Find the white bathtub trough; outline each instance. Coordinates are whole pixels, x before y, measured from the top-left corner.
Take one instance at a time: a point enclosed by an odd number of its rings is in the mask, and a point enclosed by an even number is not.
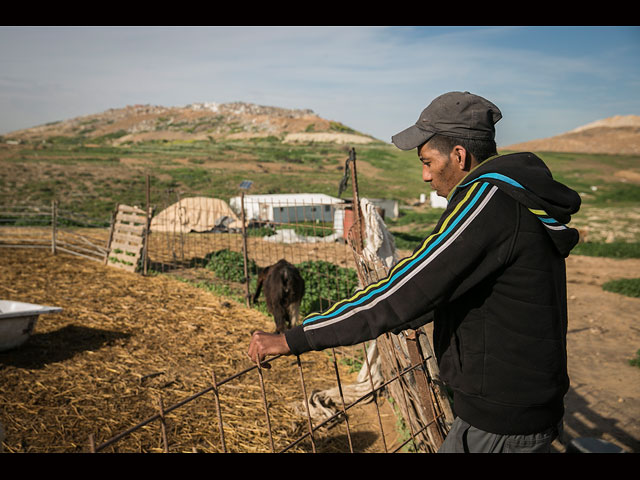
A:
[[[47,306],[7,300],[0,300],[0,351],[8,350],[22,345],[30,336],[34,328],[39,315],[58,312],[62,310],[60,307]]]

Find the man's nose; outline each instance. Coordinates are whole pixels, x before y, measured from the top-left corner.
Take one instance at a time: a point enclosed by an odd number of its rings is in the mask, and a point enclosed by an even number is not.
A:
[[[429,168],[425,165],[423,165],[422,172],[422,177],[424,182],[429,182],[433,179],[432,178]]]

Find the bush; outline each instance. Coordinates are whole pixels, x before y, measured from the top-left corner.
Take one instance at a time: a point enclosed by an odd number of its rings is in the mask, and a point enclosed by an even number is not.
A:
[[[305,294],[302,301],[300,312],[303,317],[313,312],[323,311],[330,307],[333,303],[349,297],[353,292],[358,283],[357,274],[355,269],[339,267],[329,262],[323,261],[306,261],[296,265],[299,270],[305,282]]]
[[[205,257],[206,261],[205,268],[214,272],[218,278],[225,280],[242,283],[245,281],[244,270],[244,261],[242,253],[231,251],[227,249],[223,249],[209,254]],[[249,258],[248,272],[252,272],[257,271],[257,267],[254,261]]]
[[[619,279],[610,281],[603,284],[602,288],[607,291],[620,294],[627,296],[636,298],[640,297],[640,278],[634,278],[632,279]]]

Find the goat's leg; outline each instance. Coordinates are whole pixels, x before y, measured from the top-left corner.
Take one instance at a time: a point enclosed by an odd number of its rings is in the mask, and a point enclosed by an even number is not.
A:
[[[252,304],[255,304],[261,292],[263,281],[263,280],[260,276],[257,283],[256,291],[252,299]]]
[[[265,267],[267,268],[260,269],[258,274],[256,290],[252,300],[252,304],[255,304],[261,292],[263,284],[264,283],[269,271],[271,267]]]
[[[285,308],[280,304],[278,304],[273,306],[272,313],[276,326],[276,333],[281,333],[285,331],[290,323],[289,314],[286,308]]]
[[[300,302],[294,302],[288,306],[288,309],[291,327],[295,326],[299,323],[300,319]]]

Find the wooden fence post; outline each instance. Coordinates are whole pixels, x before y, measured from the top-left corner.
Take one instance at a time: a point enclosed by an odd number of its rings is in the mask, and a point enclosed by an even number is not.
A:
[[[411,331],[405,338],[411,366],[423,364],[420,368],[416,370],[414,376],[416,392],[419,395],[420,401],[415,403],[419,413],[421,413],[424,419],[424,424],[427,425],[427,433],[432,446],[437,450],[444,440],[442,431],[436,423],[437,417],[436,409],[434,405],[428,380],[426,360],[423,359],[422,353],[419,349],[417,335],[425,333],[418,331]]]
[[[105,248],[104,265],[108,264],[109,253],[110,247],[113,237],[117,213],[119,209],[119,203],[116,203],[114,210],[112,213],[109,235]]]
[[[359,191],[357,178],[356,161],[356,155],[355,148],[351,148],[349,154],[349,162],[352,175],[353,205],[352,207],[354,216],[354,226],[356,234],[356,251],[360,256],[364,248],[364,240],[362,215],[361,213],[359,199]]]

